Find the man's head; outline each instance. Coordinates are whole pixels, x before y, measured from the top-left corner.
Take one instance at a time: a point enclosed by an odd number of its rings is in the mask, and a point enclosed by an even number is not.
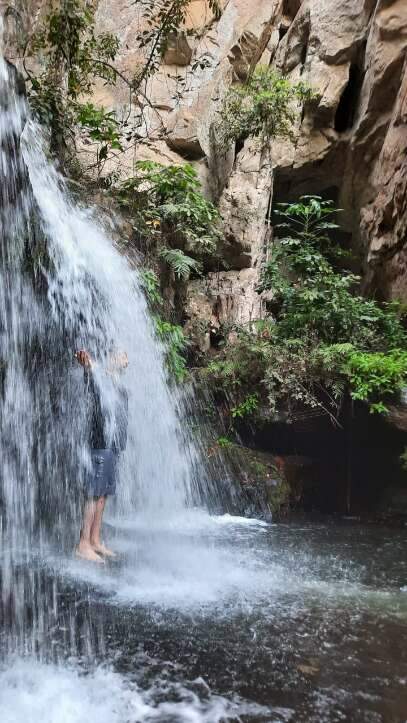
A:
[[[74,357],[79,363],[79,364],[85,368],[89,368],[92,366],[92,362],[91,358],[89,354],[86,350],[77,350],[79,351],[75,352]]]

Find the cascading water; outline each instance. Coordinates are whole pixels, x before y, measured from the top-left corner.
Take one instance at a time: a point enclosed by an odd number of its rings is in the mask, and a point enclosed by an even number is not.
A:
[[[39,141],[38,129],[31,121],[27,124],[24,140],[24,154],[50,261],[50,269],[46,273],[49,310],[61,345],[65,348],[68,364],[75,348],[86,348],[94,359],[106,359],[110,347],[127,351],[130,363],[123,380],[129,395],[129,443],[123,457],[121,495],[123,505],[134,504],[134,508],[143,514],[168,515],[183,508],[193,497],[192,447],[181,431],[179,409],[175,395],[170,394],[165,378],[162,351],[156,342],[136,273],[116,250],[89,210],[80,208],[69,201],[61,179],[46,160]],[[62,421],[72,439],[71,446],[76,449],[83,447],[83,431],[74,420],[81,392],[80,378],[70,388],[63,387],[60,394],[71,413],[70,418]],[[95,371],[108,417],[113,418],[115,388],[96,367]],[[59,356],[53,355],[56,366],[63,352],[60,347]],[[47,337],[44,343],[46,349],[51,340]],[[61,440],[61,432],[57,430],[56,439]]]
[[[40,552],[52,540],[71,553],[78,530],[82,500],[81,485],[89,465],[86,398],[82,370],[74,360],[75,350],[85,348],[96,362],[94,376],[98,384],[108,426],[114,418],[117,389],[103,371],[110,349],[125,350],[130,364],[122,380],[129,396],[129,441],[121,460],[119,493],[116,508],[117,513],[140,516],[151,523],[178,514],[195,500],[194,479],[199,463],[194,447],[180,427],[180,404],[166,384],[162,349],[156,340],[135,270],[116,249],[92,211],[71,201],[63,180],[46,158],[41,130],[28,116],[24,95],[14,68],[2,60],[0,64],[2,202],[1,207],[1,347],[2,403],[0,449],[2,461],[1,499],[2,543],[2,587],[3,611],[9,615],[12,645],[26,647],[27,605],[32,647],[38,648],[50,602],[38,586],[34,573],[19,577],[15,571],[27,564],[35,551]]]
[[[156,342],[136,273],[118,251],[92,211],[73,201],[59,174],[46,158],[39,128],[30,120],[19,78],[12,66],[0,60],[0,535],[0,721],[4,723],[217,723],[225,721],[323,723],[404,721],[407,662],[405,651],[407,601],[405,565],[407,542],[405,530],[387,532],[330,525],[275,526],[227,515],[214,517],[191,507],[206,495],[215,498],[195,447],[182,428],[182,403],[166,384],[162,350]],[[121,461],[119,495],[107,518],[120,561],[106,567],[75,560],[72,554],[79,528],[83,478],[89,464],[83,372],[72,357],[78,348],[86,348],[99,364],[95,372],[108,422],[112,421],[116,390],[103,371],[110,348],[127,351],[130,364],[123,380],[129,395],[129,443]]]

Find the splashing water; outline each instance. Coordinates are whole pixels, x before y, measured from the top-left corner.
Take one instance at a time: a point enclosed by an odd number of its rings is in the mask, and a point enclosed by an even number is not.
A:
[[[90,464],[86,429],[87,413],[83,371],[74,359],[74,351],[85,348],[100,365],[94,369],[108,423],[113,420],[117,391],[110,378],[102,372],[112,348],[127,351],[129,366],[122,380],[129,397],[129,431],[127,448],[121,457],[119,496],[109,511],[109,521],[120,519],[122,526],[130,523],[140,540],[140,525],[149,532],[143,539],[151,553],[149,565],[154,577],[157,560],[168,561],[167,581],[156,589],[159,598],[173,581],[173,568],[185,573],[185,558],[191,560],[190,540],[162,555],[169,538],[164,532],[182,527],[186,512],[201,498],[202,488],[208,487],[198,451],[181,426],[183,403],[167,385],[163,351],[154,334],[136,271],[116,249],[110,234],[91,210],[73,200],[62,177],[48,161],[41,129],[31,119],[15,68],[0,60],[1,231],[0,290],[1,317],[0,342],[2,409],[0,424],[0,452],[3,460],[0,492],[2,549],[0,559],[1,605],[0,649],[5,661],[0,667],[0,714],[3,720],[80,723],[85,717],[92,721],[133,721],[172,720],[200,723],[239,719],[242,713],[263,715],[263,709],[234,697],[228,699],[212,693],[203,681],[182,682],[158,678],[143,688],[107,668],[94,666],[106,653],[104,622],[82,598],[81,576],[94,572],[77,562],[72,601],[68,589],[73,546],[79,530],[83,480]],[[113,583],[122,588],[130,571],[119,567]],[[194,513],[187,518],[195,530]],[[140,582],[151,589],[151,580]],[[63,580],[58,572],[62,564]]]
[[[254,714],[257,720],[266,720],[267,708],[258,705],[246,703],[236,698],[230,702],[221,696],[212,695],[203,680],[196,680],[187,688],[180,684],[168,684],[157,679],[148,692],[142,691],[135,682],[131,685],[125,683],[122,677],[107,669],[100,668],[85,677],[80,670],[71,667],[64,670],[50,665],[33,666],[31,661],[13,661],[3,678],[0,694],[0,709],[7,723],[36,723],[40,720],[44,723],[82,723],[86,720],[101,723],[151,723],[155,721],[176,721],[180,723],[221,723],[227,720],[241,721],[240,715]],[[20,694],[17,702],[15,694],[16,687]]]
[[[8,614],[16,636],[24,646],[26,603],[35,600],[33,616],[43,630],[46,611],[40,607],[34,579],[16,584],[15,567],[28,562],[33,552],[50,539],[57,539],[59,546],[71,550],[79,525],[82,483],[90,464],[86,430],[86,402],[82,370],[74,359],[75,350],[86,349],[100,364],[94,369],[108,425],[113,422],[118,390],[103,370],[111,349],[127,351],[129,366],[121,380],[129,396],[129,437],[126,451],[121,455],[119,495],[115,503],[116,513],[137,514],[145,520],[167,519],[180,513],[197,499],[195,478],[204,476],[196,450],[181,426],[181,405],[176,393],[169,390],[164,369],[163,352],[154,335],[136,270],[129,265],[91,210],[75,203],[61,177],[47,159],[41,129],[30,119],[19,78],[13,66],[2,60],[0,64],[1,230],[0,289],[0,369],[2,393],[2,411],[0,425],[0,450],[2,461],[1,497],[2,553],[2,607]]]
[[[0,656],[0,718],[7,723],[107,723],[140,722],[217,723],[224,721],[357,721],[404,720],[407,661],[403,644],[406,628],[406,534],[388,535],[321,527],[283,527],[225,515],[214,518],[201,509],[190,510],[203,488],[212,494],[196,449],[182,429],[183,403],[166,385],[162,350],[156,342],[137,277],[93,212],[73,200],[60,175],[47,160],[39,128],[29,119],[22,87],[12,66],[0,60],[0,399],[0,451],[2,459],[0,483]],[[120,562],[98,570],[71,557],[79,522],[82,479],[89,464],[82,371],[73,360],[73,352],[81,346],[103,364],[111,347],[128,351],[130,365],[123,380],[130,398],[130,442],[122,458],[118,501],[107,514]],[[115,404],[115,390],[103,373],[96,375],[109,421]]]
[[[109,347],[127,351],[131,363],[123,379],[129,394],[129,441],[123,464],[122,502],[134,501],[143,514],[167,515],[179,510],[192,498],[191,448],[181,431],[177,398],[169,392],[165,378],[162,353],[155,339],[136,273],[116,250],[90,211],[79,207],[70,202],[60,178],[47,162],[39,140],[38,128],[30,121],[25,128],[24,153],[53,268],[47,273],[48,297],[57,331],[63,327],[69,338],[76,338],[76,348],[87,348],[96,359],[107,354]],[[103,374],[98,376],[107,411],[114,409],[114,389]]]

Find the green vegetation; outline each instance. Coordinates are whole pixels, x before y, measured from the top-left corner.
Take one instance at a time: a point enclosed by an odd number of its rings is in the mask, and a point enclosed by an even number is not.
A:
[[[185,381],[187,374],[186,362],[185,357],[185,353],[187,346],[187,341],[181,326],[174,324],[163,319],[159,316],[155,314],[154,321],[157,335],[164,344],[166,351],[166,362],[170,377],[178,383]]]
[[[396,349],[390,351],[386,354],[378,352],[372,353],[364,353],[352,350],[342,369],[343,373],[348,377],[354,399],[365,401],[392,395],[403,388],[406,384],[407,378],[407,350]],[[386,412],[387,409],[383,401],[371,402],[371,411]]]
[[[133,5],[140,7],[145,29],[135,36],[135,46],[140,50],[146,48],[146,57],[131,77],[120,72],[114,63],[120,46],[118,39],[113,33],[96,33],[95,26],[96,4],[86,0],[51,0],[49,11],[24,46],[24,64],[31,106],[39,120],[50,129],[50,149],[73,173],[78,153],[91,150],[96,156],[96,162],[88,170],[96,170],[97,179],[101,178],[106,161],[114,155],[123,151],[125,144],[135,140],[140,143],[139,127],[144,122],[143,109],[151,104],[143,91],[143,82],[158,70],[161,58],[169,43],[186,21],[191,0],[133,0]],[[128,108],[122,119],[84,99],[90,96],[98,80],[108,85],[115,85],[118,79],[127,86],[129,94]],[[219,0],[207,0],[215,18],[220,16]],[[206,59],[198,57],[191,67],[192,72],[197,66],[205,67]],[[33,56],[40,67],[34,71],[29,69],[29,60]],[[82,147],[78,147],[78,139],[82,140]],[[196,31],[190,30],[188,34],[194,35]]]
[[[241,402],[236,406],[231,409],[231,415],[233,419],[243,418],[252,414],[258,409],[259,403],[258,393],[253,393],[248,396]]]
[[[94,107],[91,103],[82,104],[80,98],[91,92],[97,77],[108,83],[114,83],[116,79],[116,70],[112,64],[116,56],[119,46],[117,38],[113,34],[106,33],[95,35],[94,9],[92,5],[81,0],[62,0],[62,2],[53,2],[49,11],[40,27],[27,45],[26,54],[35,55],[40,60],[40,71],[34,75],[25,67],[29,82],[29,96],[32,107],[39,120],[51,129],[51,149],[62,156],[70,143],[74,145],[76,131],[90,124],[94,139],[99,145],[103,156],[110,148],[119,146],[118,125],[112,115]],[[99,138],[96,132],[99,128]]]
[[[387,348],[405,343],[404,332],[397,315],[398,305],[386,305],[382,308],[375,301],[363,298],[355,292],[360,277],[337,267],[345,254],[333,244],[329,234],[338,226],[331,220],[336,211],[330,202],[325,202],[316,197],[303,197],[302,203],[282,205],[277,213],[285,221],[276,227],[280,237],[273,248],[271,258],[265,269],[260,291],[272,290],[280,338],[292,339],[301,338],[305,330],[309,337],[316,336],[319,342],[330,345],[351,342],[363,350]]]
[[[175,249],[163,248],[160,252],[160,258],[164,260],[173,270],[176,278],[186,280],[190,277],[191,272],[200,273],[201,269],[199,262],[187,255],[180,249]]]
[[[77,114],[76,118],[82,138],[86,143],[93,142],[96,147],[96,166],[98,170],[98,176],[102,173],[104,163],[108,158],[110,151],[123,151],[122,138],[122,130],[114,112],[109,112],[102,108],[96,108],[91,102],[77,105]]]
[[[219,214],[214,205],[203,196],[199,179],[195,170],[190,164],[165,166],[159,163],[150,161],[140,161],[135,164],[135,175],[120,185],[117,194],[120,203],[132,220],[135,230],[148,240],[150,255],[154,257],[158,255],[174,272],[177,278],[185,280],[193,273],[201,273],[201,261],[215,253],[221,236],[219,225]]]
[[[151,311],[157,337],[162,341],[165,349],[166,362],[170,380],[179,383],[183,382],[187,376],[187,371],[185,354],[188,343],[181,326],[172,323],[164,318],[164,302],[160,290],[159,280],[155,272],[150,269],[142,269],[140,273],[140,277],[143,289],[145,293],[149,307]]]
[[[219,448],[225,449],[229,449],[234,447],[235,446],[232,440],[231,441],[228,437],[222,436],[221,436],[217,438],[216,443],[217,444]]]
[[[293,138],[293,126],[297,116],[298,104],[311,100],[313,94],[310,88],[303,81],[295,84],[269,67],[259,67],[245,84],[232,86],[227,94],[222,108],[220,112],[219,131],[222,146],[226,148],[236,141],[250,137],[259,138],[264,144],[274,138]]]
[[[203,373],[211,378],[216,388],[232,399],[231,417],[242,416],[235,411],[241,409],[250,415],[267,408],[267,413],[273,415],[281,406],[293,417],[299,406],[320,408],[337,421],[344,395],[349,394],[354,399],[368,402],[372,412],[386,412],[386,398],[400,391],[407,384],[407,362],[406,337],[401,318],[401,308],[395,303],[380,305],[375,301],[364,298],[357,293],[358,277],[342,267],[348,256],[332,241],[332,232],[338,227],[333,219],[337,211],[332,203],[317,197],[303,197],[298,204],[281,204],[278,213],[281,222],[277,228],[278,237],[271,250],[271,256],[264,270],[259,292],[267,292],[272,313],[264,320],[253,323],[249,329],[237,328],[237,340],[226,346],[219,359],[206,367]],[[257,403],[246,404],[257,395]]]

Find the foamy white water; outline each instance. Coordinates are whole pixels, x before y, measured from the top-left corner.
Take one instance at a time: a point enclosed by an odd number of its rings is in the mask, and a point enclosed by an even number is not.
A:
[[[175,721],[179,723],[220,723],[224,721],[239,721],[241,715],[251,714],[264,721],[269,714],[268,708],[235,699],[231,700],[212,694],[202,679],[188,686],[181,684],[155,681],[152,687],[144,691],[119,675],[107,669],[99,668],[87,674],[72,666],[63,668],[51,665],[39,664],[33,660],[10,660],[6,671],[0,672],[0,710],[3,723],[86,723],[151,723],[155,721]]]

